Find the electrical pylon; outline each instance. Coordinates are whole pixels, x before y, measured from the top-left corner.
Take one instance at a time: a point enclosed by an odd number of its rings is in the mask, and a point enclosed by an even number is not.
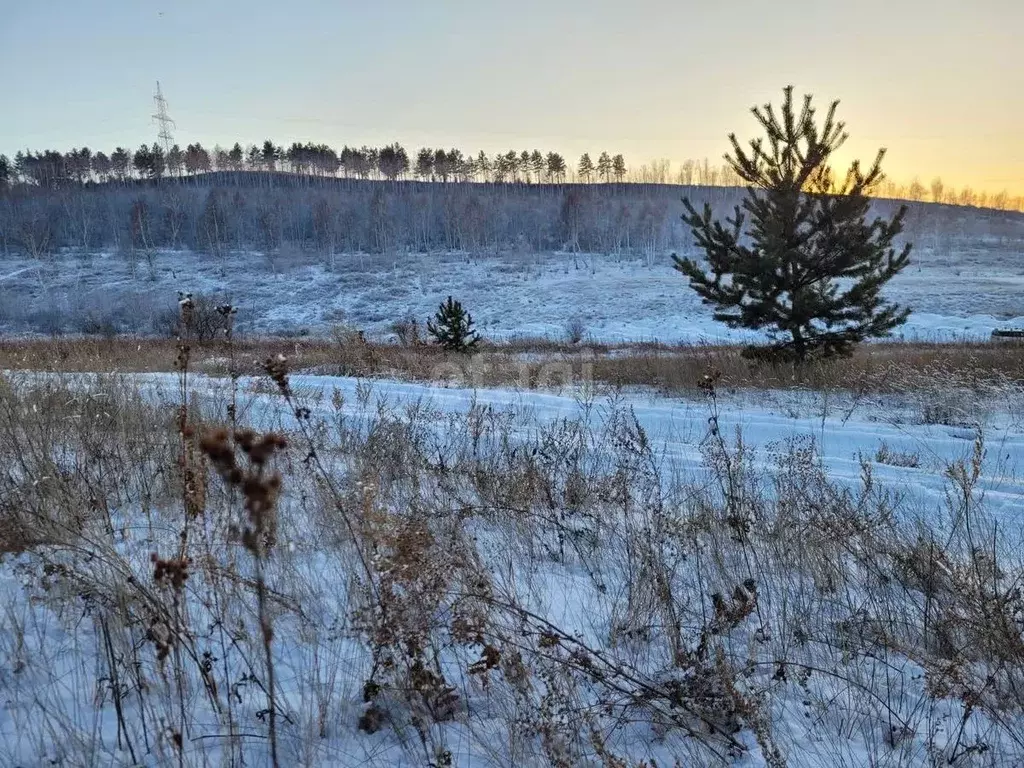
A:
[[[159,126],[158,137],[163,144],[165,156],[168,154],[170,149],[173,144],[173,137],[170,129],[175,126],[175,122],[170,118],[167,108],[167,103],[163,95],[159,81],[157,81],[154,99],[156,107],[156,113],[151,117],[156,121]]]

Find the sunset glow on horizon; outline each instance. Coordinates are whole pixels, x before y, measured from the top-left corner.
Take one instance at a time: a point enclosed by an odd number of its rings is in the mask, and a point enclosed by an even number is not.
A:
[[[133,147],[155,141],[152,98],[155,80],[163,84],[179,145],[309,141],[358,146],[400,142],[412,151],[421,146],[457,147],[468,153],[531,149],[560,151],[573,166],[581,153],[623,153],[631,170],[659,159],[707,159],[720,165],[732,131],[743,144],[760,134],[750,107],[780,102],[784,85],[813,95],[820,115],[834,99],[851,137],[836,159],[837,171],[855,158],[869,164],[880,147],[886,147],[885,176],[900,184],[941,178],[946,187],[1024,195],[1024,67],[1019,36],[1024,26],[1024,4],[1016,0],[862,0],[855,2],[795,0],[773,5],[743,1],[709,7],[702,3],[637,0],[629,4],[591,0],[427,3],[399,0],[374,3],[312,1],[270,5],[234,0],[164,3],[8,0],[0,33],[0,96],[6,119],[0,122],[0,152],[12,156],[20,150]]]

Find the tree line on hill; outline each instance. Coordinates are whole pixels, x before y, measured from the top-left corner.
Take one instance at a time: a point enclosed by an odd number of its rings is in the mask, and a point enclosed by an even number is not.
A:
[[[198,142],[182,148],[175,144],[166,150],[159,144],[143,145],[134,151],[119,146],[109,153],[84,147],[67,150],[18,151],[12,159],[0,154],[0,193],[19,185],[55,188],[92,183],[128,183],[137,179],[186,178],[212,172],[264,171],[317,177],[471,183],[597,183],[622,182],[708,186],[741,186],[743,182],[730,165],[689,159],[674,168],[668,160],[659,160],[633,168],[628,167],[623,155],[602,152],[594,157],[586,152],[573,164],[558,152],[534,150],[465,154],[459,149],[421,148],[413,156],[399,142],[382,147],[344,147],[339,151],[325,144],[295,142],[286,147],[267,140],[258,145],[207,148]],[[977,191],[968,186],[958,189],[936,177],[926,186],[915,178],[909,185],[883,179],[874,193],[877,197],[972,207],[1024,211],[1024,195],[1011,196],[1006,190],[994,193]]]
[[[20,184],[52,188],[96,182],[101,183],[193,176],[214,171],[264,171],[328,177],[389,180],[416,180],[440,182],[555,183],[635,182],[719,186],[736,186],[740,181],[729,166],[688,160],[672,176],[666,163],[655,163],[630,171],[623,155],[603,151],[593,156],[585,152],[574,164],[556,151],[529,150],[467,154],[458,149],[422,148],[412,155],[399,142],[382,147],[344,147],[339,151],[325,144],[293,143],[288,147],[267,140],[261,145],[204,148],[200,142],[182,148],[176,144],[165,150],[160,144],[144,145],[133,151],[119,146],[109,153],[84,147],[62,152],[57,150],[19,151],[12,159],[0,154],[0,190]]]

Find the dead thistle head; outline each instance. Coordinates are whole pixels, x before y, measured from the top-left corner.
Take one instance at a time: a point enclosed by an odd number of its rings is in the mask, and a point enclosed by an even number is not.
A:
[[[276,541],[276,506],[282,483],[280,473],[266,473],[266,466],[273,456],[287,447],[287,441],[282,435],[272,432],[260,436],[252,430],[238,430],[232,438],[226,429],[220,428],[206,433],[200,441],[200,447],[224,482],[240,490],[244,498],[244,504],[248,517],[247,524],[237,534],[244,547],[257,557],[264,556]],[[239,453],[247,459],[247,467],[239,463]]]
[[[291,392],[288,380],[288,375],[289,371],[287,357],[283,354],[279,354],[275,357],[265,359],[263,366],[264,370],[275,383],[283,395],[290,398]]]
[[[177,592],[181,592],[189,575],[188,571],[189,559],[184,557],[177,559],[161,559],[155,551],[149,557],[154,566],[153,579],[159,585],[168,585]]]
[[[713,397],[716,395],[716,387],[722,376],[721,371],[715,368],[711,368],[702,376],[698,382],[698,387],[706,396]]]

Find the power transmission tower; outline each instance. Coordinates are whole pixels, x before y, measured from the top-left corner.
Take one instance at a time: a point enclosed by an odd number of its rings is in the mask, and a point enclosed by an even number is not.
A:
[[[173,137],[170,129],[175,126],[175,122],[170,118],[167,108],[167,103],[162,93],[159,81],[157,81],[154,99],[156,106],[156,113],[151,117],[157,122],[159,126],[158,138],[162,141],[165,157],[169,154],[170,149],[173,144]]]

